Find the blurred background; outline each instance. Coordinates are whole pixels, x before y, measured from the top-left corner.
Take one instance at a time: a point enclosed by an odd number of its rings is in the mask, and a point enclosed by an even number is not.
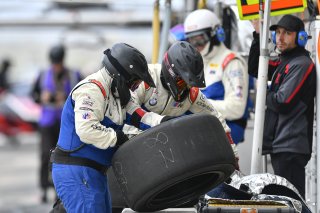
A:
[[[67,49],[66,64],[81,70],[84,75],[94,72],[99,68],[103,51],[117,42],[126,42],[140,49],[150,61],[152,50],[152,31],[153,1],[146,1],[140,0],[130,1],[92,0],[88,1],[78,0],[30,0],[26,1],[20,0],[0,0],[0,43],[1,47],[0,52],[0,58],[8,58],[11,63],[11,70],[9,76],[9,82],[12,84],[28,84],[33,80],[39,71],[48,65],[48,52],[50,47],[58,43],[64,44]],[[177,10],[181,10],[184,6],[183,1],[172,1],[179,4],[173,4]]]

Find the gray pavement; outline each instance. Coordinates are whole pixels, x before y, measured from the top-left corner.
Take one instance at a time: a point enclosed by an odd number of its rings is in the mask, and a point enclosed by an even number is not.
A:
[[[24,134],[18,136],[14,142],[0,134],[0,213],[42,213],[50,211],[54,197],[54,192],[49,191],[49,200],[47,204],[41,204],[41,192],[38,183],[39,152],[38,150],[39,136],[36,134]]]

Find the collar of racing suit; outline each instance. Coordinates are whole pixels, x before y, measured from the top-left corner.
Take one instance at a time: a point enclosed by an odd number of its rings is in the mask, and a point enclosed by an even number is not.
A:
[[[221,54],[226,50],[226,46],[222,43],[219,44],[221,45],[214,45],[211,51],[212,52],[210,52],[207,54],[203,56],[204,64],[207,64],[211,59],[217,55]]]
[[[110,81],[111,88],[107,88],[111,90],[111,93],[115,99],[120,99],[120,102],[123,109],[127,104],[129,101],[131,97],[131,95],[130,91],[125,84],[125,83],[122,78],[115,78],[111,76],[113,75],[109,73],[106,67],[105,68],[101,70],[102,75],[105,80],[110,79],[111,83]]]

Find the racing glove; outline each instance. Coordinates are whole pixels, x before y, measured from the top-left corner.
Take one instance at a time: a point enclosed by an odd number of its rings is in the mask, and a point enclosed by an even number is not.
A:
[[[124,133],[124,132],[120,130],[116,130],[116,135],[117,139],[116,146],[120,146],[124,143],[129,140],[128,136],[125,134]]]
[[[234,144],[232,137],[230,132],[227,132],[226,134],[229,142],[233,150],[235,157],[235,161],[236,165],[235,163],[236,170],[240,170],[239,165],[239,158],[238,151],[236,145],[237,144]]]

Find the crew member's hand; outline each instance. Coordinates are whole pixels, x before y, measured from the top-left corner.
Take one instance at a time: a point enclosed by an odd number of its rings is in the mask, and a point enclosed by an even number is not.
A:
[[[124,133],[124,132],[120,130],[116,130],[116,134],[117,138],[116,146],[120,146],[124,143],[129,140],[128,136],[125,134]]]
[[[258,35],[260,32],[260,19],[255,19],[251,21],[252,25]]]

